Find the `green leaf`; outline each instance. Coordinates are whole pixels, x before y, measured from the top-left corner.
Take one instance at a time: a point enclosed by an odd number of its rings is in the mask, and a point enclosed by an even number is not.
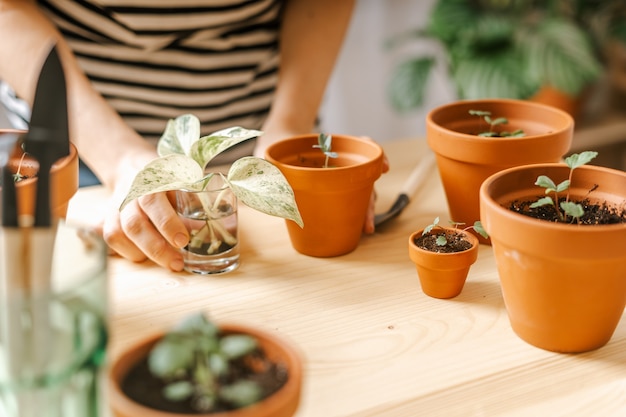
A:
[[[247,380],[242,380],[222,387],[219,394],[221,398],[233,404],[238,407],[244,407],[258,402],[262,396],[262,391],[260,386],[256,382]]]
[[[157,152],[159,156],[165,156],[171,154],[183,154],[187,156],[191,156],[191,146],[197,141],[200,136],[200,122],[196,116],[189,114],[185,114],[173,119],[169,120],[163,133],[158,143]]]
[[[540,175],[537,179],[535,183],[535,185],[537,185],[541,187],[546,188],[546,193],[556,191],[557,187],[553,180],[548,177],[544,175]]]
[[[554,205],[554,203],[551,197],[547,196],[546,196],[531,204],[530,206],[531,208],[535,208],[547,205]]]
[[[303,221],[298,210],[293,191],[289,183],[279,169],[269,162],[263,159],[254,157],[243,157],[233,163],[228,173],[227,180],[236,196],[245,204],[254,209],[267,214],[292,220],[303,228]]]
[[[191,397],[194,391],[194,387],[192,383],[188,381],[176,381],[178,382],[171,383],[167,385],[163,388],[163,393],[164,397],[171,401],[176,402],[182,401],[187,399]]]
[[[504,124],[508,124],[508,119],[504,117],[499,117],[489,123],[493,126]]]
[[[201,138],[193,144],[189,155],[204,169],[209,162],[216,156],[222,152],[246,140],[262,135],[262,131],[245,129],[241,127],[231,127]]]
[[[568,201],[570,202],[561,202],[560,205],[561,209],[568,215],[574,218],[578,218],[584,215],[584,210],[582,206],[582,205]]]
[[[148,365],[151,372],[156,376],[163,378],[168,378],[178,374],[190,367],[193,362],[194,349],[193,351],[194,344],[188,339],[173,337],[164,337],[154,346],[150,352],[148,359]]]
[[[565,180],[558,184],[555,191],[557,192],[561,192],[566,190],[568,189],[570,185],[570,181],[569,180]]]
[[[393,71],[387,89],[388,96],[393,107],[400,112],[405,112],[422,106],[423,104],[428,78],[435,64],[435,59],[431,57],[408,60],[397,66]]]
[[[490,237],[489,236],[485,229],[480,221],[476,221],[473,226],[474,230],[486,239]]]
[[[192,334],[196,333],[214,337],[218,334],[219,330],[217,326],[206,317],[204,313],[200,312],[200,313],[193,314],[186,317],[174,326],[173,331],[177,333],[185,333]]]
[[[588,163],[595,158],[598,154],[598,152],[592,151],[585,151],[579,154],[573,154],[566,158],[565,157],[565,161],[566,165],[572,169],[575,169]]]
[[[242,334],[234,334],[230,335],[226,335],[220,339],[220,350],[225,356],[227,358],[231,360],[241,357],[253,351],[258,347],[257,342],[255,338],[251,336]]]
[[[204,176],[203,170],[194,160],[179,154],[171,154],[156,159],[148,163],[137,175],[134,180],[126,197],[120,207],[120,211],[129,203],[141,196],[158,192],[181,189],[195,190],[199,191],[203,189],[205,184],[202,180]]]
[[[209,366],[213,374],[218,377],[224,375],[228,372],[229,367],[229,363],[228,359],[225,355],[216,353],[209,355]]]
[[[442,235],[437,236],[436,240],[436,244],[439,246],[443,246],[447,245],[448,242],[446,236],[442,234]]]
[[[472,115],[481,117],[490,116],[492,112],[488,111],[474,110],[469,110],[469,114]]]
[[[423,231],[422,236],[427,234],[431,232],[433,228],[437,226],[440,220],[439,217],[436,217],[433,222],[433,223],[425,227]]]

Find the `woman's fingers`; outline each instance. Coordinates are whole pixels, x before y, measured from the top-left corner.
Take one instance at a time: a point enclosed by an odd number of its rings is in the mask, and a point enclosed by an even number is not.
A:
[[[120,212],[113,212],[105,221],[103,227],[103,236],[109,247],[121,256],[136,262],[142,261],[147,258],[161,266],[176,271],[183,270],[183,260],[179,248],[184,247],[188,241],[188,236],[184,226],[164,193],[158,193],[139,198],[128,205]]]

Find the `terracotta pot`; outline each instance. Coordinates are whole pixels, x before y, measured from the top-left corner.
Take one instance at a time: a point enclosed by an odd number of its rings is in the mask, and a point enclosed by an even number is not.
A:
[[[303,373],[302,362],[298,353],[289,345],[282,340],[273,335],[257,329],[245,326],[224,324],[219,327],[226,333],[237,333],[248,334],[256,338],[270,360],[282,363],[287,367],[288,380],[278,391],[271,396],[253,405],[228,412],[201,414],[193,414],[199,417],[290,417],[294,415],[299,405]],[[121,383],[128,372],[133,366],[147,355],[152,347],[164,334],[157,334],[142,341],[132,346],[118,357],[111,365],[109,373],[109,400],[114,417],[189,417],[189,414],[170,413],[149,408],[135,402],[124,394],[121,388]]]
[[[471,266],[477,260],[479,244],[478,239],[472,234],[463,230],[447,228],[446,230],[463,234],[468,241],[472,244],[471,248],[461,252],[449,253],[437,253],[423,249],[415,244],[415,239],[422,235],[423,229],[410,235],[408,243],[409,257],[414,262],[423,292],[431,297],[445,299],[456,297],[461,293]]]
[[[573,96],[549,86],[543,86],[539,91],[529,98],[529,100],[555,107],[566,112],[576,119],[582,115],[583,107],[585,100],[588,96],[588,91],[586,90],[582,92],[577,96]]]
[[[481,220],[491,238],[506,307],[513,330],[524,340],[533,345],[547,350],[561,352],[581,352],[599,348],[609,341],[623,313],[626,301],[626,224],[587,226],[556,223],[531,218],[507,209],[512,200],[535,200],[544,195],[543,190],[533,184],[539,175],[546,175],[558,183],[568,178],[569,168],[558,164],[542,164],[508,169],[493,175],[484,182],[480,190]],[[574,199],[587,196],[591,200],[606,201],[611,205],[623,208],[626,200],[626,172],[601,167],[583,166],[574,171],[570,195]],[[598,183],[598,190],[588,193]]]
[[[65,218],[69,202],[77,190],[79,182],[79,160],[77,150],[73,144],[70,144],[70,155],[59,160],[52,166],[51,171],[50,185],[51,189],[51,205],[53,209],[53,215],[58,218]],[[38,162],[27,154],[22,161],[22,152],[20,148],[16,147],[15,151],[10,157],[8,165],[13,173],[17,172],[19,167],[21,174],[28,177],[16,183],[16,189],[18,201],[18,212],[20,216],[25,215],[34,215],[36,188],[37,180],[36,176],[39,168]],[[5,133],[16,132],[15,130],[0,130],[0,135]],[[23,131],[16,131],[23,133]]]
[[[447,199],[451,220],[471,225],[479,218],[479,188],[485,179],[498,171],[515,166],[539,163],[558,162],[568,151],[572,142],[574,123],[573,118],[565,112],[552,107],[530,101],[501,99],[459,101],[436,108],[427,115],[427,136],[428,146],[435,152],[439,172]],[[523,129],[527,136],[519,138],[480,137],[475,134],[485,130],[485,123],[480,117],[469,115],[469,110],[479,110],[490,111],[493,117],[506,117],[510,123],[504,127],[508,131]],[[478,236],[480,243],[489,243],[488,239]]]
[[[318,144],[317,135],[310,134],[286,139],[271,145],[266,152],[266,159],[278,167],[293,188],[296,201],[304,223],[303,229],[290,220],[286,222],[292,245],[301,254],[318,257],[329,257],[342,255],[353,251],[359,243],[374,184],[382,173],[383,161],[383,149],[373,141],[356,137],[341,135],[332,135],[332,150],[340,156],[329,160],[330,168],[322,168],[325,157],[321,150],[312,146]]]

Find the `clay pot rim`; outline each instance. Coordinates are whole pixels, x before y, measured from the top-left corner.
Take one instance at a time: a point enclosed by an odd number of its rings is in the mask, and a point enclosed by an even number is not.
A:
[[[73,163],[78,156],[78,152],[76,146],[72,143],[70,143],[69,150],[69,154],[65,157],[61,158],[52,165],[50,173],[52,177],[59,172],[64,170]],[[37,176],[33,176],[16,182],[16,187],[23,187],[37,182]]]
[[[444,227],[445,230],[450,231],[458,232],[464,235],[466,239],[470,242],[472,246],[464,251],[443,253],[435,252],[424,249],[415,244],[414,241],[415,238],[420,236],[423,232],[424,228],[414,232],[409,236],[409,245],[410,249],[419,252],[426,254],[431,254],[435,256],[451,257],[457,255],[464,254],[477,249],[479,245],[479,241],[478,238],[468,231],[461,229],[450,227]]]
[[[518,172],[530,169],[543,169],[548,170],[553,168],[568,169],[564,164],[558,163],[548,163],[519,166],[505,169],[494,174],[487,178],[482,184],[479,192],[480,200],[496,213],[501,216],[512,219],[529,227],[546,229],[555,231],[572,232],[575,228],[579,233],[594,234],[605,233],[608,231],[613,231],[626,230],[626,223],[599,225],[588,225],[582,226],[575,224],[556,223],[535,218],[518,213],[508,209],[500,204],[491,196],[490,189],[494,183],[506,176],[513,175]],[[626,177],[626,172],[610,168],[591,165],[587,165],[576,168],[576,171],[585,170],[610,173]]]
[[[263,339],[280,350],[285,358],[289,374],[287,381],[277,392],[261,401],[247,407],[226,412],[214,413],[194,414],[190,416],[205,417],[249,417],[255,415],[253,410],[269,405],[273,411],[280,410],[292,402],[291,398],[296,397],[296,406],[299,402],[302,381],[303,365],[300,352],[291,344],[279,337],[267,331],[239,323],[231,322],[227,323],[218,323],[220,330],[229,333],[244,333]],[[181,415],[144,406],[130,399],[122,390],[115,375],[120,372],[118,368],[125,357],[134,355],[136,351],[146,349],[155,343],[165,335],[165,331],[156,331],[142,338],[130,345],[114,358],[108,370],[107,376],[110,394],[110,405],[114,400],[118,403],[126,404],[136,411],[142,411],[141,415],[159,417],[173,417]],[[111,414],[115,415],[114,409]]]
[[[459,100],[442,105],[429,111],[426,116],[426,125],[434,129],[445,133],[455,135],[465,140],[478,140],[486,142],[495,142],[502,141],[513,142],[526,141],[530,138],[535,139],[540,139],[547,136],[551,136],[564,133],[571,129],[574,124],[574,119],[570,114],[560,109],[541,103],[527,100],[513,99],[497,99],[469,99]],[[525,108],[533,107],[543,109],[545,112],[554,114],[555,117],[560,117],[567,121],[562,128],[552,130],[542,134],[534,134],[521,137],[482,137],[449,129],[435,121],[437,115],[449,111],[449,109],[457,107],[464,107],[471,103],[475,103],[479,106],[487,103],[494,105],[499,104],[513,105]],[[468,114],[468,118],[473,117]]]
[[[279,164],[293,170],[298,170],[307,172],[324,171],[329,171],[340,172],[346,170],[364,166],[374,163],[378,160],[383,158],[384,152],[381,146],[374,141],[356,136],[339,134],[332,134],[333,139],[352,141],[357,142],[374,150],[374,156],[367,156],[367,160],[357,163],[343,166],[323,168],[325,167],[307,167],[286,163],[272,156],[271,152],[282,146],[287,146],[288,143],[299,142],[305,140],[317,139],[318,134],[306,134],[285,138],[268,146],[265,152],[265,156],[268,161],[274,164]]]

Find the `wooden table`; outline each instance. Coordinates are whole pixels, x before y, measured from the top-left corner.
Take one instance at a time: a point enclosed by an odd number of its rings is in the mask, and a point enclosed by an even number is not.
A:
[[[401,216],[371,236],[364,236],[358,249],[342,257],[322,259],[300,255],[292,249],[283,220],[242,207],[240,213],[242,247],[240,268],[230,274],[210,277],[168,272],[148,262],[138,264],[114,257],[110,261],[112,356],[144,335],[169,326],[191,312],[205,309],[214,319],[258,325],[293,342],[303,354],[306,371],[302,402],[297,417],[452,416],[626,416],[626,320],[622,320],[611,341],[598,351],[581,354],[556,354],[530,346],[515,335],[509,325],[491,247],[482,245],[462,294],[451,300],[432,299],[422,293],[414,266],[407,257],[408,234],[439,216],[447,223],[447,206],[438,176],[435,170]],[[428,148],[423,140],[404,140],[384,145],[392,168],[377,182],[378,210],[388,209],[403,181]],[[69,219],[84,217],[81,208],[90,207],[89,217],[92,221],[98,215],[95,203],[104,196],[101,188],[82,189],[70,205]]]

